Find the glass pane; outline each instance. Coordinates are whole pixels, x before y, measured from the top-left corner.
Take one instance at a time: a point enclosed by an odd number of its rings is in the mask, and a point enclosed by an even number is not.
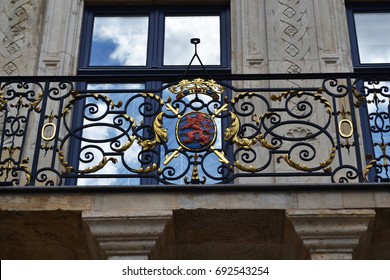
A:
[[[190,61],[194,53],[194,45],[190,44],[190,38],[198,38],[202,41],[198,46],[198,52],[203,64],[212,65],[220,65],[220,23],[219,16],[166,16],[165,21],[164,56],[164,65],[187,65]],[[196,65],[200,65],[196,59],[193,64]]]
[[[390,34],[390,13],[355,13],[355,19],[356,29],[360,60],[361,63],[390,63],[390,36],[387,35]]]
[[[90,66],[146,66],[148,30],[148,16],[129,16],[127,17],[95,17],[93,29],[93,35],[91,47]]]

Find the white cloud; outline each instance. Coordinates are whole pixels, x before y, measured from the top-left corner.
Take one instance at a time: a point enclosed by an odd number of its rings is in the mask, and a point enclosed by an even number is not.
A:
[[[164,64],[169,65],[187,65],[194,54],[194,47],[190,42],[190,38],[200,38],[201,42],[198,46],[198,53],[203,63],[209,65],[220,65],[220,27],[219,16],[168,16],[165,18],[164,51]],[[106,50],[102,53],[109,53],[110,65],[125,65],[138,66],[146,64],[148,36],[148,17],[144,16],[130,16],[128,17],[96,17],[94,23],[93,42],[107,42],[114,46],[111,50]],[[196,59],[193,64],[199,65]],[[107,61],[101,64],[106,65]]]
[[[390,19],[390,13],[374,12],[376,13],[356,13],[355,16],[356,31],[357,35],[359,49],[360,61],[363,63],[390,63],[390,37],[386,35],[389,33]]]
[[[187,16],[171,16],[165,18],[165,33],[164,56],[164,64],[173,65],[187,65],[194,54],[194,46],[190,42],[190,38],[198,38],[202,41],[198,46],[198,52],[203,64],[212,65],[220,65],[220,31],[219,16],[196,16],[191,17]]]
[[[148,17],[131,17],[96,17],[94,25],[94,33],[93,41],[110,41],[115,45],[115,49],[112,50],[109,58],[114,61],[117,61],[119,65],[146,65],[146,58],[148,30]]]

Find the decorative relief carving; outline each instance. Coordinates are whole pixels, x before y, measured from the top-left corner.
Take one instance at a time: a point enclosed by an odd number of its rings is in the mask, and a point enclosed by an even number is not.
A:
[[[287,132],[286,131],[285,136],[292,139],[297,138],[305,138],[309,139],[306,141],[315,141],[316,139],[316,137],[312,137],[314,133],[309,129],[308,128],[300,127],[295,127],[288,129]]]
[[[306,1],[296,0],[279,0],[277,5],[274,9],[275,17],[276,20],[274,28],[276,38],[276,42],[275,46],[282,62],[278,64],[278,72],[299,73],[306,69],[307,67],[304,60],[310,54],[310,48],[307,19],[307,8]]]
[[[34,63],[30,63],[35,59],[37,48],[31,47],[36,44],[36,35],[39,25],[37,22],[40,18],[37,14],[38,6],[41,5],[40,1],[34,0],[9,0],[0,2],[0,13],[4,15],[0,21],[0,56],[1,60],[0,69],[0,75],[12,75],[31,74],[34,69]]]

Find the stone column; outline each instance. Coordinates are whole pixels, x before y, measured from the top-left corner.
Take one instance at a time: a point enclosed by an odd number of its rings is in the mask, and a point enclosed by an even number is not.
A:
[[[303,241],[303,245],[307,248],[311,259],[352,259],[354,251],[359,244],[359,241],[366,233],[370,224],[374,219],[375,211],[370,209],[361,209],[357,210],[287,210],[285,217],[291,221],[297,233]]]
[[[98,211],[89,211],[82,214],[82,218],[86,226],[86,231],[87,238],[91,236],[97,248],[90,247],[90,251],[93,258],[122,259],[173,259],[175,254],[174,244],[172,211],[138,212]]]

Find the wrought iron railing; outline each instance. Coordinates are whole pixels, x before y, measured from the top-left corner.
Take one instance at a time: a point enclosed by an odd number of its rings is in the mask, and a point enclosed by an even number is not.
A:
[[[234,75],[213,77],[217,81],[189,76],[181,80],[172,75],[144,76],[42,77],[2,77],[0,85],[0,118],[1,136],[0,181],[2,186],[30,185],[35,186],[92,185],[191,184],[305,182],[348,182],[385,181],[390,178],[389,161],[390,131],[389,76],[346,74],[303,74],[299,75]],[[161,88],[145,88],[151,80],[159,80]]]

